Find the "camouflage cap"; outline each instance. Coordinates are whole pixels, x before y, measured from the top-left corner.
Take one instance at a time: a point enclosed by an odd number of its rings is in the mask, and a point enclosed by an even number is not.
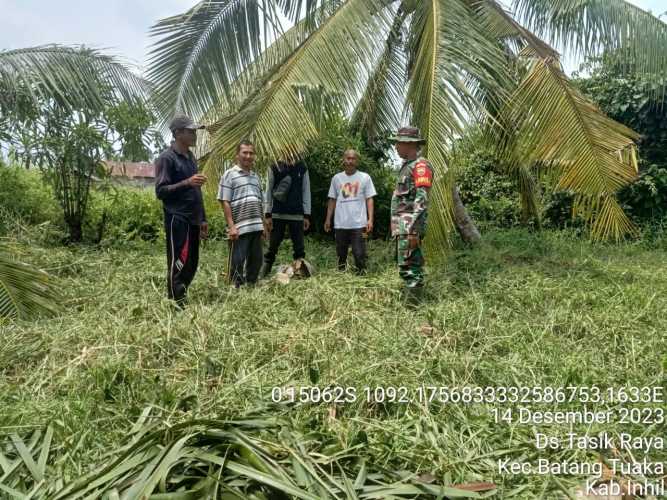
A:
[[[403,127],[398,130],[396,135],[390,138],[391,141],[396,142],[421,143],[422,144],[426,142],[423,138],[421,138],[419,129],[414,127]]]
[[[190,117],[184,115],[180,115],[173,118],[169,125],[170,130],[173,132],[180,129],[188,129],[192,130],[203,129],[206,127],[200,124],[196,124]]]

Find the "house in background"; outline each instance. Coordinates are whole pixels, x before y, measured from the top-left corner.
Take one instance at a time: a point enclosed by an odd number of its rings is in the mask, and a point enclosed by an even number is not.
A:
[[[114,179],[124,184],[142,187],[153,187],[155,180],[154,163],[143,162],[108,161],[108,160],[103,162],[106,169]]]

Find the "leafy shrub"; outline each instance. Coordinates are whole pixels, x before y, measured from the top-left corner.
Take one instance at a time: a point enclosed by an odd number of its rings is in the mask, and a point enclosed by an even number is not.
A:
[[[56,224],[62,224],[62,214],[56,202],[51,189],[43,180],[39,172],[26,170],[22,168],[9,166],[0,166],[0,234],[6,234],[18,219],[25,224],[35,225],[50,222]]]
[[[667,216],[667,109],[661,101],[667,90],[667,82],[647,75],[629,75],[616,53],[608,53],[602,57],[589,60],[582,68],[590,71],[590,76],[576,81],[579,88],[609,116],[639,133],[640,174],[637,180],[619,193],[619,199],[629,213],[637,222],[644,223],[648,222],[655,223]]]
[[[623,204],[627,206],[631,215],[637,220],[644,221],[664,219],[667,215],[667,164],[661,166],[653,164],[647,165],[642,164],[639,177],[633,184],[622,190],[619,194],[619,198]]]
[[[489,223],[501,227],[511,227],[521,224],[521,207],[515,182],[508,176],[502,173],[497,166],[499,163],[495,158],[492,152],[480,142],[471,137],[473,144],[466,144],[455,156],[456,166],[459,174],[457,180],[459,186],[461,199],[474,220]]]
[[[146,189],[122,186],[120,187],[111,185],[102,189],[96,189],[92,194],[85,229],[85,239],[89,241],[98,242],[102,240],[115,241],[125,241],[137,239],[148,241],[155,241],[161,234],[163,223],[163,216],[160,202],[156,198],[152,189]]]

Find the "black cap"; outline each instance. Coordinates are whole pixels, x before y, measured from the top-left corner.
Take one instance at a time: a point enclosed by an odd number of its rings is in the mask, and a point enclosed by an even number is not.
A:
[[[173,118],[169,125],[170,130],[173,132],[179,129],[188,129],[192,130],[203,129],[206,127],[200,124],[196,124],[190,117],[184,115],[180,115]]]

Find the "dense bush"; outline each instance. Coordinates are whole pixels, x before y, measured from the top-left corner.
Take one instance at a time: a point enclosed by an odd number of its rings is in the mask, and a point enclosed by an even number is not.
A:
[[[35,171],[28,171],[22,168],[0,165],[0,234],[5,234],[17,222],[34,225],[50,222],[57,224],[62,223],[62,213],[56,201],[51,188],[42,179],[40,174]]]
[[[647,76],[628,76],[627,69],[619,62],[619,58],[613,53],[598,59],[592,59],[582,67],[591,73],[589,77],[576,80],[578,87],[610,117],[636,131],[641,137],[638,142],[640,157],[640,174],[637,180],[619,193],[619,199],[631,216],[639,223],[647,222],[656,223],[667,216],[667,108],[662,101],[667,90],[667,82]]]
[[[639,178],[634,183],[623,190],[619,194],[619,198],[623,204],[627,206],[628,211],[633,217],[639,221],[651,221],[655,222],[667,218],[667,163],[661,166],[654,164],[647,164],[641,161]]]
[[[138,239],[149,241],[156,240],[161,234],[163,222],[162,209],[151,188],[144,189],[126,186],[110,185],[101,190],[99,186],[92,194],[86,221],[84,236],[86,240],[95,242],[108,241],[124,241]]]
[[[499,162],[495,158],[492,152],[479,141],[472,146],[466,145],[465,150],[458,152],[455,158],[458,175],[457,180],[462,201],[475,221],[489,223],[502,227],[511,227],[520,224],[521,218],[521,208],[516,185],[512,179],[500,171],[498,167]]]

